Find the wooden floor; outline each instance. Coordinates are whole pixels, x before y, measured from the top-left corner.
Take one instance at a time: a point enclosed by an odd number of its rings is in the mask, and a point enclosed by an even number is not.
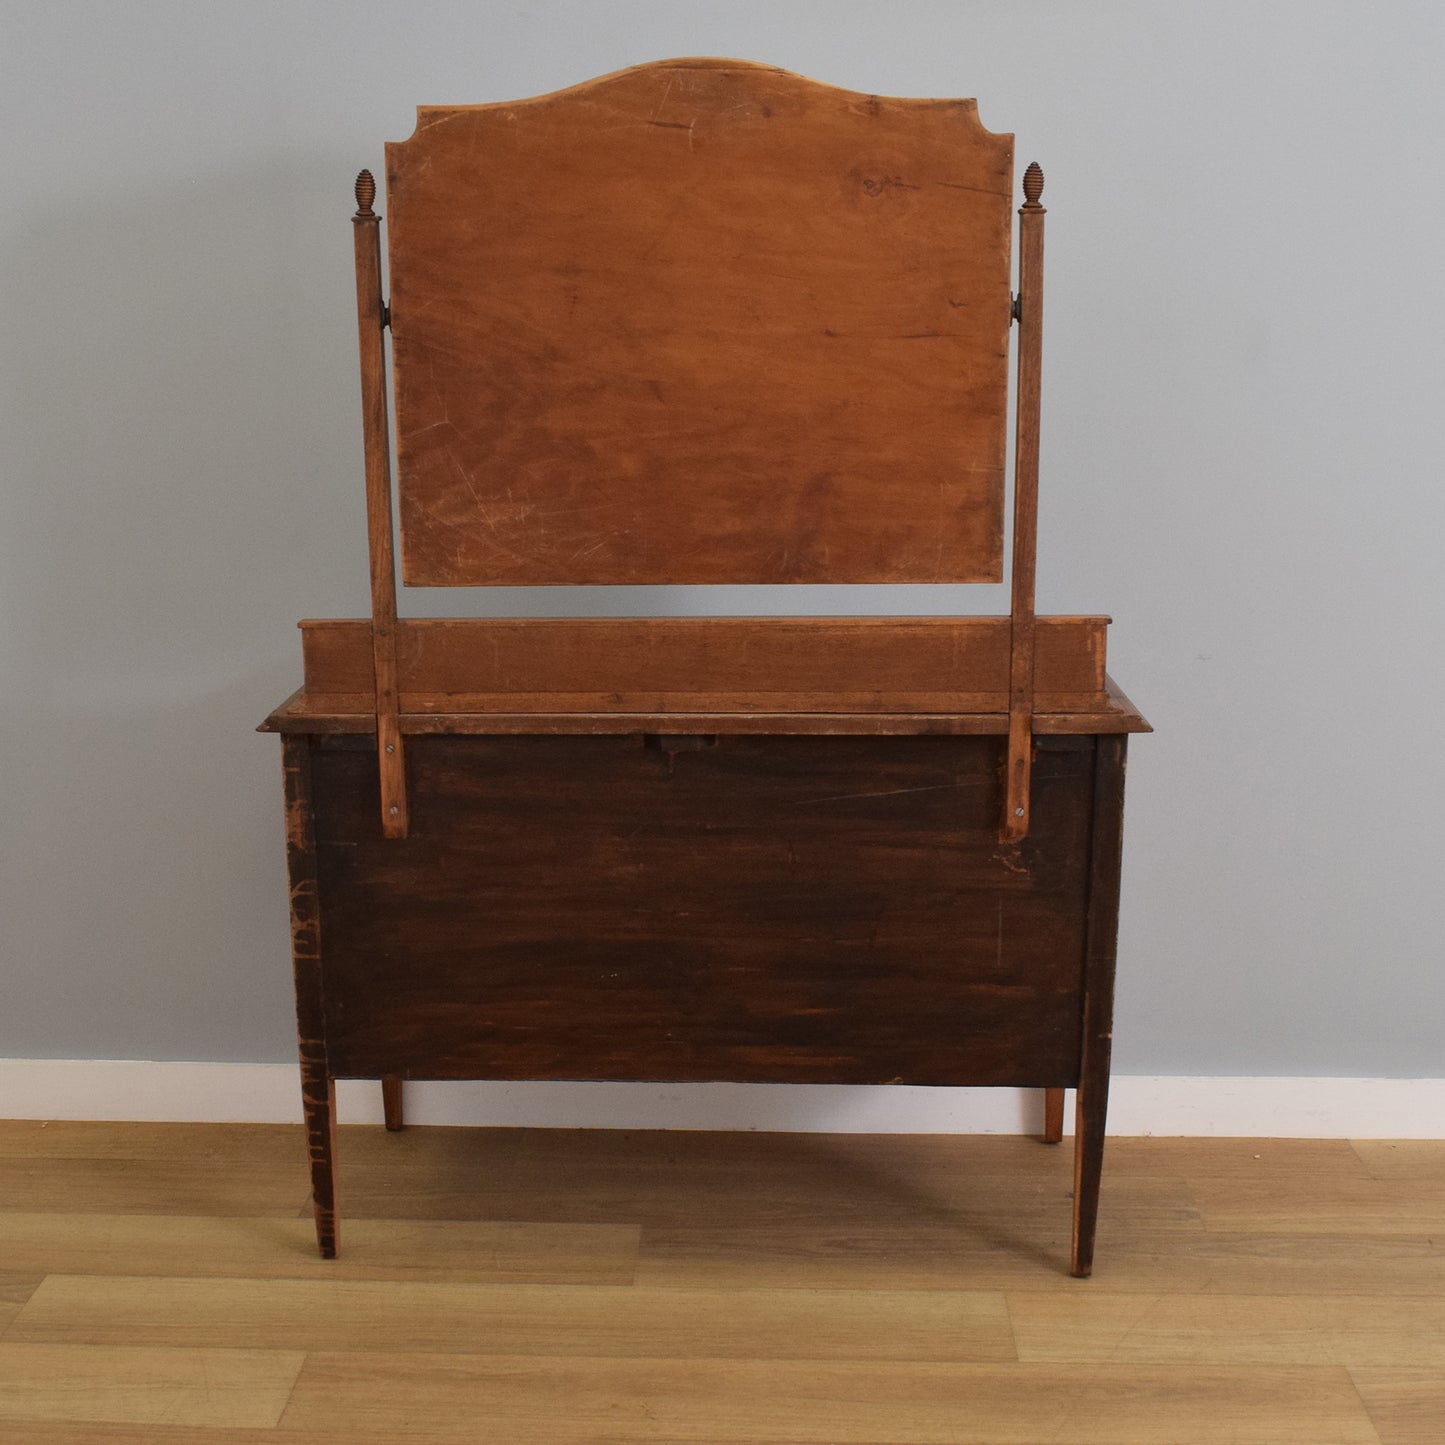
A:
[[[146,1445],[357,1445],[385,1441],[569,1445],[573,1442],[768,1442],[772,1445],[1441,1445],[1445,1440],[1445,1143],[1115,1139],[1108,1144],[1096,1276],[1081,1282],[1066,1275],[1071,1152],[1027,1139],[515,1130],[341,1130],[342,1258],[327,1264],[314,1255],[300,1127],[0,1123],[0,1441]]]

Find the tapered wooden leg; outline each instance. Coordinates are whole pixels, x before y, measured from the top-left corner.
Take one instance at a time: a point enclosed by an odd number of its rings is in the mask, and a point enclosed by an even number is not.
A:
[[[335,1109],[335,1083],[322,1069],[311,1066],[303,1058],[302,1071],[302,1091],[318,1249],[323,1258],[335,1258],[337,1251],[337,1224],[334,1177]]]
[[[403,1106],[403,1083],[400,1075],[383,1075],[382,1086],[385,1126],[388,1131],[400,1131],[404,1125]]]
[[[303,1106],[318,1243],[323,1258],[335,1258],[337,1243],[334,1181],[335,1091],[327,1060],[321,975],[321,932],[316,872],[311,783],[312,739],[301,734],[283,737],[283,764],[286,804],[287,856],[291,896],[291,927]]]
[[[1061,1088],[1044,1089],[1044,1122],[1042,1140],[1048,1144],[1057,1144],[1062,1142],[1065,1101],[1065,1090]]]
[[[1095,738],[1093,806],[1083,1012],[1081,1073],[1076,1102],[1075,1145],[1075,1190],[1071,1274],[1086,1278],[1092,1271],[1106,1123],[1112,1042],[1112,1024],[1119,892],[1126,737],[1117,735]]]
[[[1086,1085],[1079,1089],[1076,1102],[1074,1209],[1071,1260],[1071,1273],[1076,1277],[1088,1277],[1092,1272],[1104,1146],[1107,1103],[1107,1073],[1097,1088]]]

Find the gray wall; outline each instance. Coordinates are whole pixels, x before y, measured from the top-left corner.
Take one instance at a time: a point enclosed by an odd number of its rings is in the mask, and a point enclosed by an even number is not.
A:
[[[1117,1039],[1119,1068],[1142,1073],[1440,1075],[1442,854],[1441,463],[1445,445],[1441,142],[1445,13],[1437,4],[707,3],[148,3],[6,3],[0,36],[5,316],[0,539],[4,1004],[0,1056],[282,1061],[293,1057],[276,741],[249,730],[299,679],[298,616],[365,614],[367,599],[350,249],[351,177],[412,129],[414,104],[524,97],[649,58],[712,53],[764,60],[862,91],[979,96],[982,118],[1046,167],[1049,224],[1041,606],[1114,615],[1113,670],[1159,728],[1134,746]],[[953,588],[764,590],[466,595],[460,606],[505,611],[935,611],[959,605]],[[409,610],[444,610],[455,598],[411,594]]]

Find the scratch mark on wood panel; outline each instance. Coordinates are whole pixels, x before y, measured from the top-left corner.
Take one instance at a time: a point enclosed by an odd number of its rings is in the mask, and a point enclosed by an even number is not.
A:
[[[969,781],[909,788],[863,792],[852,794],[827,796],[829,797],[796,800],[798,804],[812,805],[840,801],[892,796],[935,791],[955,790],[961,788],[982,786],[982,782]]]

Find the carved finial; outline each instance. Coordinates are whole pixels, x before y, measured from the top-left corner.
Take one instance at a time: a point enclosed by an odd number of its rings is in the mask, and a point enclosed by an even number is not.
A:
[[[375,179],[369,170],[363,169],[359,174],[355,183],[355,195],[358,205],[357,216],[368,217],[374,215],[372,205],[377,191]]]
[[[1041,195],[1044,183],[1044,174],[1037,162],[1033,162],[1028,165],[1023,178],[1023,188],[1026,206],[1030,208],[1039,208],[1039,199]]]

